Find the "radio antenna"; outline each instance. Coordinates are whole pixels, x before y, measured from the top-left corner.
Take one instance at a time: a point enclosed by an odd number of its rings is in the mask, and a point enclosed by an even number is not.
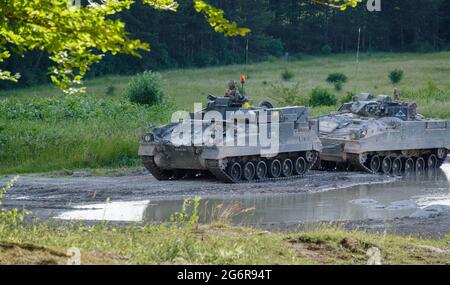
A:
[[[359,27],[358,32],[358,41],[357,48],[356,65],[356,75],[358,74],[359,64],[360,47],[361,35],[361,27]]]

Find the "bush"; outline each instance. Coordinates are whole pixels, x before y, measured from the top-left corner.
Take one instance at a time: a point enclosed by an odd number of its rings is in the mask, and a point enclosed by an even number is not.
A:
[[[321,49],[321,53],[324,55],[330,55],[332,53],[332,49],[330,45],[329,47],[328,43],[327,45],[324,45]]]
[[[343,87],[343,83],[341,82],[336,82],[334,85],[336,91],[341,91]]]
[[[278,39],[271,38],[267,40],[265,47],[268,53],[273,56],[278,57],[282,56],[284,51],[284,45],[282,41]]]
[[[157,105],[163,103],[164,95],[162,85],[162,81],[160,73],[154,73],[150,71],[145,71],[144,73],[134,76],[129,83],[125,93],[126,96],[131,102],[146,105]]]
[[[116,87],[112,85],[111,85],[107,87],[105,93],[106,95],[110,96],[114,96],[116,91]]]
[[[291,80],[294,76],[293,72],[290,71],[286,69],[281,75],[282,79],[286,81],[287,81]]]
[[[331,106],[336,105],[337,101],[337,97],[326,89],[319,87],[315,87],[317,88],[313,89],[310,95],[310,102],[309,102],[312,107],[323,106]]]
[[[340,102],[343,104],[353,101],[353,97],[356,95],[352,92],[347,92],[347,94],[341,98]]]
[[[403,79],[404,71],[400,69],[395,69],[389,73],[389,78],[392,84],[396,84],[398,83]]]
[[[446,102],[450,99],[450,87],[447,90],[439,88],[433,81],[429,81],[426,87],[416,90],[405,90],[402,95],[402,97],[406,98],[412,101],[421,100],[421,101],[432,102],[430,101]]]
[[[299,53],[296,53],[291,56],[291,57],[293,61],[299,61],[303,60],[303,54]]]
[[[269,97],[275,101],[282,106],[304,106],[308,104],[308,100],[307,96],[302,96],[299,89],[299,83],[291,87],[288,87],[280,85],[273,85],[271,86],[273,90],[273,95]]]
[[[329,74],[326,80],[329,83],[334,83],[339,82],[346,83],[348,80],[348,78],[345,74],[341,73],[332,73],[330,74]]]
[[[332,73],[330,74],[329,74],[326,80],[328,83],[333,84],[334,84],[336,90],[338,91],[342,90],[343,84],[347,82],[348,81],[348,77],[345,74],[341,73]]]

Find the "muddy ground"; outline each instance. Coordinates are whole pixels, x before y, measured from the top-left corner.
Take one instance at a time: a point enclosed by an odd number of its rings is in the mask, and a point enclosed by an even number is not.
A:
[[[4,207],[23,207],[31,211],[39,217],[44,218],[50,217],[61,211],[72,209],[73,205],[88,203],[104,203],[107,199],[111,201],[133,201],[188,197],[200,195],[222,194],[229,195],[271,193],[292,193],[322,191],[334,189],[340,189],[360,184],[385,183],[394,180],[388,177],[361,173],[328,172],[314,172],[302,179],[267,183],[229,184],[225,184],[212,179],[199,178],[191,180],[175,181],[158,181],[149,174],[142,172],[122,176],[110,177],[62,177],[22,176],[11,191],[5,196]],[[6,179],[4,177],[0,182],[5,183]]]
[[[65,211],[70,210],[76,205],[88,203],[103,203],[107,200],[112,201],[129,201],[152,200],[220,194],[231,195],[270,193],[291,193],[325,191],[330,190],[335,191],[356,185],[393,182],[394,178],[384,176],[361,173],[333,172],[322,172],[314,171],[304,178],[295,180],[266,183],[236,184],[232,185],[221,183],[213,179],[197,179],[178,181],[158,181],[146,172],[138,171],[119,176],[90,177],[88,173],[76,173],[71,176],[47,177],[36,175],[25,175],[21,177],[14,187],[6,196],[3,206],[25,208],[31,211],[33,215],[41,219],[49,219]],[[445,209],[436,214],[419,217],[409,217],[386,221],[374,220],[354,221],[343,224],[347,227],[353,229],[357,228],[371,231],[382,232],[386,229],[401,235],[415,235],[427,237],[441,237],[450,231],[450,209]],[[263,225],[272,229],[289,230],[303,228],[311,225],[282,225]],[[0,185],[4,185],[10,177],[1,177]]]

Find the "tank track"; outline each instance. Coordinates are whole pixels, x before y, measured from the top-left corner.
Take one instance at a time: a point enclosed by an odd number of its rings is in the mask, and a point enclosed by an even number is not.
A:
[[[361,163],[360,164],[359,155],[353,154],[349,154],[351,155],[348,155],[349,160],[349,164],[358,170],[366,172],[373,174],[377,174],[365,165]]]
[[[287,177],[281,177],[273,178],[267,177],[264,179],[253,180],[249,181],[245,180],[234,181],[228,174],[225,167],[217,160],[207,160],[206,164],[208,169],[216,178],[222,182],[230,184],[258,183],[269,182],[283,181],[288,180],[298,179],[303,177],[311,170],[318,160],[319,154],[318,152],[314,152],[314,158],[312,162],[307,162],[306,169],[305,173],[301,175],[294,175]]]
[[[361,163],[359,159],[359,155],[355,154],[348,154],[348,161],[350,165],[350,166],[354,167],[358,170],[366,172],[373,174],[377,174],[382,172],[376,172],[372,171],[369,167],[364,164]],[[441,168],[441,167],[444,163],[446,161],[446,157],[441,159],[437,158],[437,160],[436,169]],[[406,156],[398,156],[401,158],[409,158]]]
[[[442,159],[440,159],[438,158],[437,166],[435,167],[440,168],[441,168],[441,167],[444,163],[446,160],[446,158]]]
[[[166,180],[170,180],[174,173],[173,171],[165,170],[162,169],[158,167],[154,161],[154,157],[152,156],[143,156],[142,159],[143,163],[145,167],[156,179],[161,181]]]

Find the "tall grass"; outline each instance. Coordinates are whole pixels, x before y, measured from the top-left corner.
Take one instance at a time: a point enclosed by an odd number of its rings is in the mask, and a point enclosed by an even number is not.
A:
[[[138,158],[137,153],[141,132],[141,128],[150,123],[157,125],[168,121],[173,108],[171,104],[161,106],[145,107],[129,103],[124,100],[109,98],[100,98],[93,96],[73,96],[75,97],[33,98],[20,100],[10,99],[0,101],[0,173],[21,172],[31,172],[90,167],[121,166],[135,165]]]
[[[426,87],[415,90],[413,89],[406,89],[403,93],[401,97],[408,101],[415,101],[418,105],[419,112],[423,115],[427,117],[436,118],[445,118],[450,119],[450,85],[447,89],[439,88],[433,81],[429,81]]]

